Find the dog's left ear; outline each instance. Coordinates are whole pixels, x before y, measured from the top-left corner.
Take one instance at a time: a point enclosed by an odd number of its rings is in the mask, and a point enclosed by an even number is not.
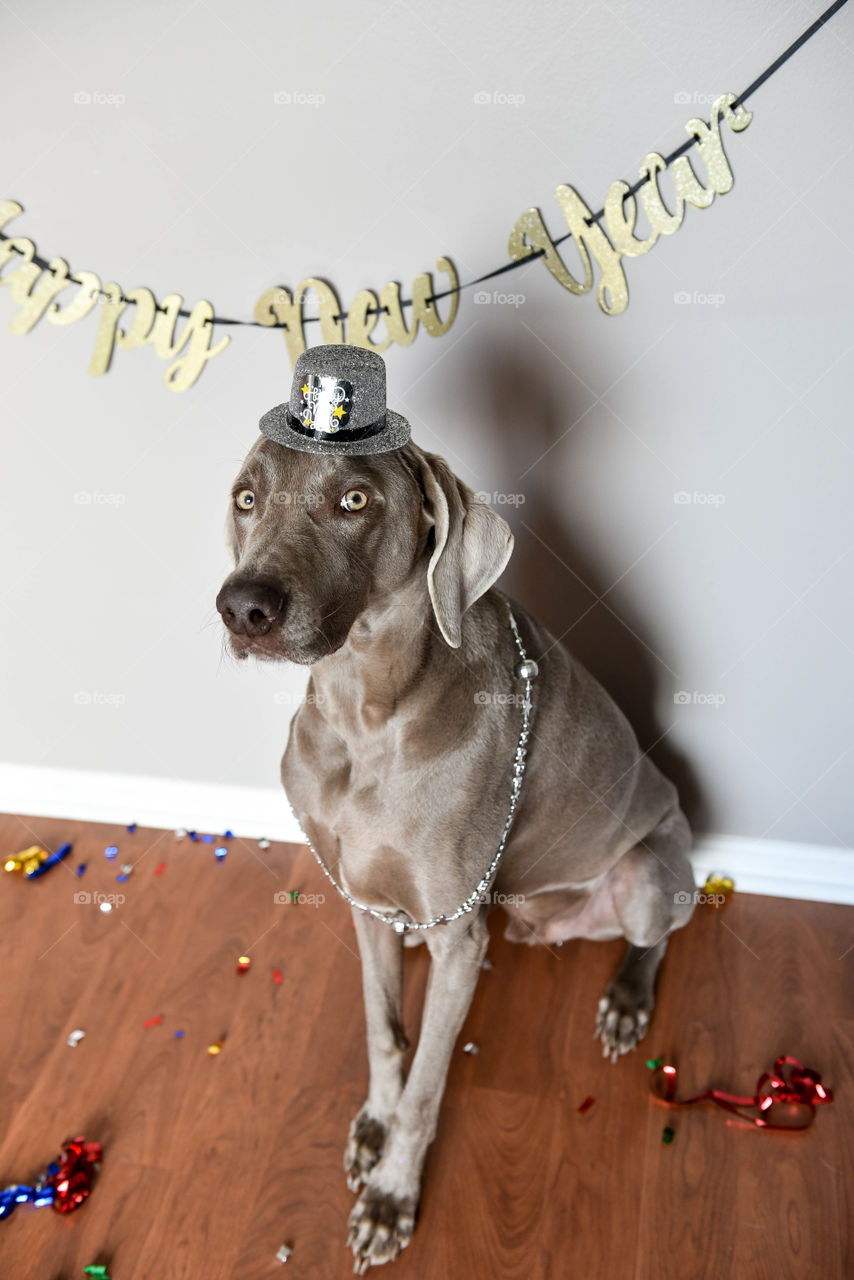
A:
[[[466,610],[487,591],[504,570],[513,550],[513,536],[507,523],[456,477],[442,458],[412,446],[418,457],[422,487],[425,495],[424,511],[434,528],[434,545],[427,571],[428,588],[436,619],[443,636],[451,647],[458,648],[461,642],[461,619]]]

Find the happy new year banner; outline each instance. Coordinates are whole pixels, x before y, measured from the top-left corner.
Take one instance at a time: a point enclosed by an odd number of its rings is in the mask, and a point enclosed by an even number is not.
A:
[[[8,233],[7,225],[24,212],[15,200],[0,201],[0,279],[18,309],[8,327],[13,334],[26,334],[41,320],[67,326],[98,312],[89,372],[97,377],[109,371],[116,351],[149,346],[168,364],[163,380],[170,390],[181,392],[194,385],[208,361],[226,351],[230,337],[213,342],[215,326],[257,326],[281,330],[292,366],[306,347],[305,326],[318,323],[322,341],[385,351],[393,343],[408,347],[422,331],[437,338],[449,331],[457,314],[461,292],[540,258],[553,277],[571,294],[596,293],[600,308],[611,317],[625,312],[629,297],[625,260],[647,254],[662,236],[673,235],[682,225],[686,208],[705,209],[733,187],[733,173],[723,145],[722,125],[735,134],[747,128],[753,116],[742,104],[848,1],[837,0],[739,96],[724,94],[713,103],[708,121],[692,117],[685,126],[689,138],[666,157],[652,151],[643,158],[634,185],[618,180],[610,184],[602,208],[594,214],[573,186],[559,184],[554,195],[568,230],[552,239],[539,208],[527,208],[510,231],[506,264],[461,285],[449,257],[439,257],[435,270],[447,279],[447,287],[435,288],[431,271],[416,275],[408,298],[401,298],[401,284],[391,280],[378,291],[362,288],[344,309],[334,285],[319,277],[307,277],[292,290],[281,285],[266,290],[255,304],[252,321],[218,318],[210,301],[200,300],[186,310],[182,294],[168,294],[159,303],[150,289],[140,286],[127,289],[114,280],[104,284],[92,270],[72,270],[64,258],[42,259],[31,239]],[[644,236],[636,234],[638,196],[649,230]],[[571,239],[574,259],[568,263],[558,247]],[[696,147],[700,164],[695,168],[685,153]],[[662,192],[661,179],[666,172],[668,190]]]

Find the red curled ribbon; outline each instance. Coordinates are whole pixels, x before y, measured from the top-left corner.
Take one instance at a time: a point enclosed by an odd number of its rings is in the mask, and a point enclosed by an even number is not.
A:
[[[79,1207],[89,1195],[94,1177],[99,1167],[102,1155],[102,1146],[95,1142],[89,1142],[81,1136],[65,1142],[58,1163],[59,1167],[53,1181],[54,1189],[53,1209],[62,1214],[70,1213]]]
[[[663,1063],[653,1071],[650,1087],[657,1100],[668,1106],[687,1106],[705,1101],[711,1101],[760,1128],[797,1130],[806,1128],[812,1123],[816,1107],[833,1101],[832,1091],[823,1085],[819,1074],[791,1056],[780,1056],[775,1060],[772,1070],[759,1076],[754,1096],[740,1096],[718,1089],[709,1089],[693,1098],[675,1099],[677,1073],[675,1065]]]

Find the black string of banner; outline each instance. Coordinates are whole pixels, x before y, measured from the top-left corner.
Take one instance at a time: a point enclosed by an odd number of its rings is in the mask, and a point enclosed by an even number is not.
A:
[[[849,1],[836,0],[747,87],[731,104],[733,110],[738,108],[797,52]],[[462,292],[523,266],[544,256],[545,250],[537,249],[523,257],[512,260],[481,276],[432,295],[425,301],[432,303]],[[288,327],[279,323],[262,325],[259,321],[227,318],[214,315],[211,325],[275,328]],[[675,160],[689,151],[697,142],[697,138],[692,136],[664,158],[664,169],[668,168]],[[627,189],[623,199],[633,196],[651,179],[648,173]],[[50,270],[49,262],[34,253],[30,259],[44,271]],[[588,225],[598,222],[605,214],[604,207],[586,219]],[[387,307],[367,308],[366,315],[387,313]],[[571,231],[551,242],[556,246],[571,238]],[[304,316],[303,325],[320,321],[320,316]],[[400,305],[403,309],[412,305],[412,299],[400,299]],[[177,316],[189,317],[190,311],[178,310]],[[13,238],[0,230],[0,241]],[[133,300],[122,296],[120,300],[133,306]],[[336,320],[343,321],[347,316],[335,316]]]

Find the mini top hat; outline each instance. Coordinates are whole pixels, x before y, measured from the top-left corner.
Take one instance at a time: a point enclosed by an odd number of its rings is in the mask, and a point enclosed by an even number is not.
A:
[[[307,349],[297,360],[289,401],[270,410],[260,420],[260,430],[268,438],[295,450],[323,454],[366,455],[398,449],[410,439],[410,424],[401,416],[386,409],[385,363],[375,351],[345,345],[322,345]]]

